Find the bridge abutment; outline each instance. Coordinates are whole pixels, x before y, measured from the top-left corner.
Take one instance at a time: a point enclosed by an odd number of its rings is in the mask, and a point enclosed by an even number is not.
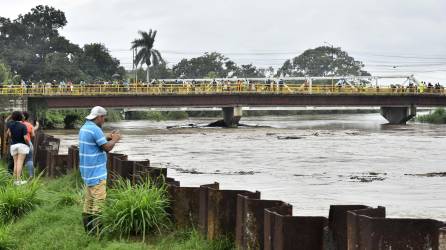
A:
[[[381,114],[389,123],[390,124],[407,124],[405,123],[414,117],[415,117],[416,113],[416,107],[412,105],[413,106],[393,107],[381,107]]]
[[[242,116],[242,107],[222,107],[224,122],[227,128],[228,127],[237,127]]]

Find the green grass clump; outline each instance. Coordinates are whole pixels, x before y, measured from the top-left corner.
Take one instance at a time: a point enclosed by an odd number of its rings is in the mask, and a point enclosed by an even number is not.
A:
[[[2,226],[0,228],[0,249],[4,250],[15,249],[17,248],[15,240],[13,239],[6,227]]]
[[[6,169],[6,167],[1,164],[0,165],[0,187],[4,187],[11,183],[12,182],[12,178],[11,176]]]
[[[446,122],[446,110],[443,108],[438,108],[433,111],[433,112],[426,115],[421,115],[416,117],[416,120],[423,123],[443,124],[445,124]]]
[[[135,235],[139,235],[143,237],[143,242],[147,234],[155,233],[167,228],[169,223],[168,216],[166,210],[169,204],[167,193],[166,185],[156,186],[148,179],[133,186],[129,180],[118,179],[112,188],[108,190],[108,195],[103,207],[102,212],[98,218],[103,226],[101,234],[119,235],[120,239],[124,236],[128,238]]]
[[[39,178],[35,178],[27,184],[18,186],[13,185],[11,182],[1,188],[0,189],[0,220],[4,223],[16,220],[18,218],[28,213],[36,207],[40,202],[40,200],[37,196],[37,192],[39,188]]]

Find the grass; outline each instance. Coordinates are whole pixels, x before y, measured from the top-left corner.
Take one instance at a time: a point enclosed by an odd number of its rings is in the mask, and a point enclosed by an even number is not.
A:
[[[446,122],[446,110],[443,108],[437,108],[432,112],[426,115],[421,115],[416,117],[416,120],[423,123],[443,124],[445,124]]]
[[[0,226],[0,249],[142,249],[165,250],[187,249],[208,250],[222,250],[235,249],[229,240],[207,241],[198,233],[194,230],[177,231],[171,228],[161,230],[161,233],[147,235],[146,242],[142,242],[142,238],[129,237],[132,240],[115,238],[111,235],[99,238],[87,235],[84,230],[81,217],[82,209],[82,186],[79,179],[79,174],[75,173],[55,179],[41,179],[36,195],[41,202],[22,216]],[[0,161],[0,169],[4,169],[4,167]],[[123,189],[128,190],[127,186],[123,184]],[[110,190],[110,197],[114,196]],[[126,202],[131,201],[130,197]],[[0,171],[0,181],[2,176]]]
[[[169,206],[166,185],[156,186],[148,179],[136,185],[132,185],[129,180],[119,179],[114,182],[114,186],[109,190],[107,199],[102,210],[103,211],[98,218],[101,222],[103,226],[101,234],[119,235],[120,238],[125,237],[128,239],[131,235],[141,235],[144,241],[147,234],[159,233],[168,228],[169,221],[166,210]]]

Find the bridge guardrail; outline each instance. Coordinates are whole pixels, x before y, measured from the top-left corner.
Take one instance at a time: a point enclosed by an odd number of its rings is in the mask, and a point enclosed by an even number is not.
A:
[[[176,84],[132,85],[111,84],[107,85],[101,84],[79,85],[55,86],[49,87],[45,85],[35,85],[31,87],[13,86],[4,86],[0,88],[0,95],[7,96],[38,96],[67,95],[74,96],[97,95],[153,95],[176,94],[180,95],[195,94],[219,94],[223,93],[228,94],[247,93],[270,94],[296,94],[300,93],[305,94],[362,94],[366,95],[387,94],[445,94],[444,88],[439,88],[429,87],[423,88],[413,87],[379,86],[354,86],[348,85],[344,86],[328,85],[312,85],[311,87],[305,84],[289,84],[277,85],[260,83],[242,84],[236,84],[232,83],[227,85],[215,84]]]

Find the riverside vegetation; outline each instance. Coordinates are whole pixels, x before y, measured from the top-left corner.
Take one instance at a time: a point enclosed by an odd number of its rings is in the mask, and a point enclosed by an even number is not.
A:
[[[423,123],[444,124],[446,123],[446,110],[443,108],[438,108],[434,110],[435,111],[429,113],[429,114],[417,116],[415,120]]]
[[[165,209],[168,205],[168,201],[165,186],[157,187],[146,181],[139,185],[133,186],[125,180],[119,180],[116,185],[110,188],[103,214],[99,217],[104,226],[99,236],[88,236],[85,232],[81,220],[83,190],[79,174],[76,172],[56,179],[36,178],[24,186],[13,186],[10,175],[6,172],[4,164],[0,162],[0,249],[155,249],[173,249],[199,249],[222,250],[234,248],[233,243],[225,239],[213,241],[206,240],[194,229],[176,230],[169,220]]]

